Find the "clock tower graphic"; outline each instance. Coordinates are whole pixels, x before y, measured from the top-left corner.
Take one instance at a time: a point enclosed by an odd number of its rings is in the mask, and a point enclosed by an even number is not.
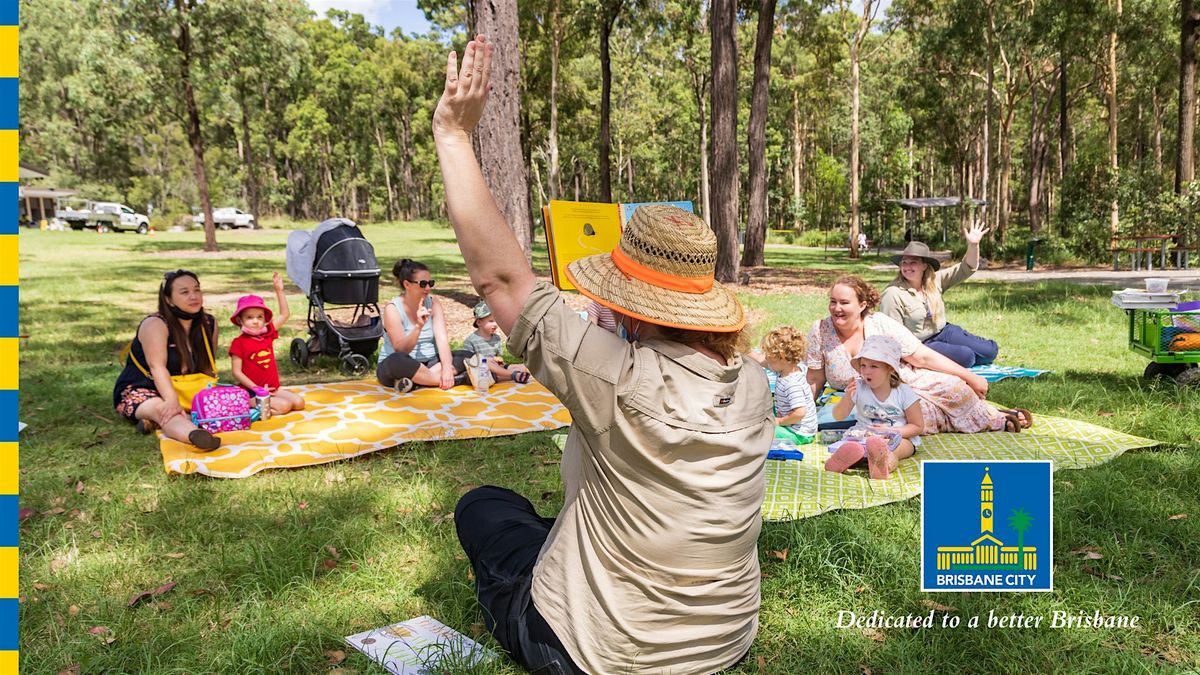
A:
[[[980,521],[979,536],[966,546],[938,546],[936,557],[936,570],[1005,571],[1009,570],[1036,571],[1037,567],[1036,547],[1024,545],[1024,532],[1032,524],[1032,518],[1021,509],[1014,510],[1008,521],[1011,528],[1017,532],[1018,546],[1007,546],[995,536],[995,488],[988,467],[984,467],[984,474],[979,485],[979,507]]]

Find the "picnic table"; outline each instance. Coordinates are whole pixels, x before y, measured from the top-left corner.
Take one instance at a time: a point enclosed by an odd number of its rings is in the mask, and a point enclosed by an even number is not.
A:
[[[1153,253],[1159,253],[1160,268],[1165,268],[1167,258],[1168,242],[1178,239],[1178,234],[1166,234],[1147,233],[1143,234],[1131,234],[1117,235],[1113,240],[1110,249],[1113,255],[1113,270],[1118,272],[1120,256],[1126,253],[1130,255],[1130,265],[1132,270],[1138,271],[1143,268],[1148,271],[1153,271]],[[1121,242],[1132,242],[1131,246],[1121,246]]]

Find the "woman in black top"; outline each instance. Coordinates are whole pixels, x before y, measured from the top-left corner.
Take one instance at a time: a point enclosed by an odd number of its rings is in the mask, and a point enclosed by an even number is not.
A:
[[[166,436],[205,451],[216,450],[220,445],[220,439],[194,425],[181,407],[171,377],[202,372],[216,377],[211,348],[216,344],[216,322],[212,315],[203,310],[203,296],[197,276],[192,272],[181,269],[165,274],[158,293],[158,312],[143,319],[134,338],[125,366],[114,387],[114,406],[119,414],[137,425],[139,431],[146,434],[160,427]]]

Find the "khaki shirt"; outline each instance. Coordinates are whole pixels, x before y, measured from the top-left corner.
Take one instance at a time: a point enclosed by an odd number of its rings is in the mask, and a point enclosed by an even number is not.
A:
[[[555,287],[540,282],[531,293],[508,341],[509,352],[524,358],[534,376],[561,400],[574,417],[560,466],[565,502],[540,552],[532,582],[533,601],[577,665],[591,673],[713,673],[734,664],[749,649],[756,633],[761,590],[757,543],[761,525],[765,460],[774,432],[772,401],[763,369],[736,356],[727,367],[678,343],[654,340],[632,345],[585,320],[566,306]]]
[[[962,262],[938,270],[934,276],[934,288],[923,293],[913,288],[903,279],[894,280],[883,292],[878,311],[904,324],[918,339],[923,341],[935,335],[943,329],[947,323],[942,293],[947,289],[967,279],[976,271],[977,267],[971,267]]]

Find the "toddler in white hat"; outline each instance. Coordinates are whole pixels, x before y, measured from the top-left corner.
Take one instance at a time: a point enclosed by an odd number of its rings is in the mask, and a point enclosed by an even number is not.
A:
[[[857,422],[845,435],[844,440],[830,447],[836,451],[826,462],[826,470],[840,473],[864,458],[868,460],[869,474],[872,479],[886,479],[896,468],[900,460],[911,456],[919,443],[924,424],[919,398],[911,388],[902,382],[900,362],[901,352],[899,343],[891,337],[875,335],[866,338],[852,363],[861,375],[850,382],[843,397],[832,409],[834,419],[845,419],[853,406]]]

